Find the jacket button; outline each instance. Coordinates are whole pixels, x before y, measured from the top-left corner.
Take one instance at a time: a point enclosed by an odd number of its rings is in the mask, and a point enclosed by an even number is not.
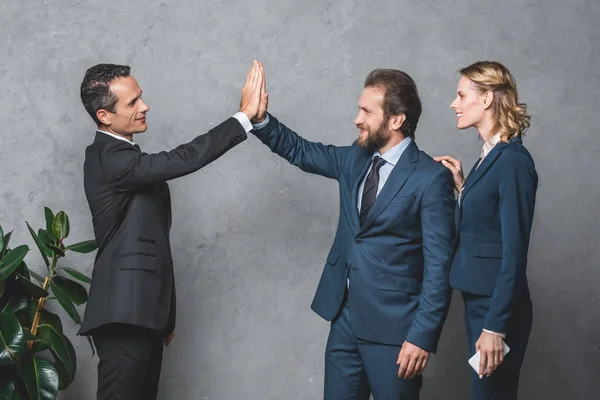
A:
[[[345,263],[344,264],[344,269],[348,269],[349,265],[347,262]]]
[[[355,239],[355,243],[360,244],[361,243],[361,239],[357,238]]]

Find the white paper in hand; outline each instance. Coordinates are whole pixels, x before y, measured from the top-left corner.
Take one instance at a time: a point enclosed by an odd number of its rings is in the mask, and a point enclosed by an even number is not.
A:
[[[481,351],[477,351],[468,361],[468,362],[478,375],[479,375],[480,352]],[[506,355],[510,350],[510,349],[503,339],[503,356],[507,356]]]

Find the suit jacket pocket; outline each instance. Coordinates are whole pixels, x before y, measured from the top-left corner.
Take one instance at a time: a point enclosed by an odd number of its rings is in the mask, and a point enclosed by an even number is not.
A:
[[[158,260],[155,255],[144,253],[131,253],[127,254],[122,254],[117,257],[117,261],[119,269],[124,270],[142,270],[150,272],[156,272],[158,268],[157,269]]]
[[[475,243],[473,253],[476,258],[503,258],[503,254],[502,243],[498,242],[484,242],[480,243]]]
[[[378,287],[382,290],[393,291],[397,291],[415,294],[419,293],[419,284],[417,279],[412,277],[406,276],[389,274],[383,273],[379,273],[377,278],[378,282]]]
[[[337,248],[336,247],[332,247],[329,254],[327,258],[327,263],[331,265],[335,265],[337,261],[339,256],[339,252]]]
[[[398,195],[393,198],[390,202],[390,204],[405,203],[413,203],[416,199],[416,195],[412,194],[413,195]]]
[[[152,239],[138,238],[137,242],[129,248],[125,248],[122,253],[116,255],[116,259],[120,270],[144,270],[150,272],[156,272],[158,268],[158,259],[156,256],[156,241]]]

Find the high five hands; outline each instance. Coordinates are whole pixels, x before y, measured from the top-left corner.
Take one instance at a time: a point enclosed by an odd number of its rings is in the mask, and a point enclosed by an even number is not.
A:
[[[262,122],[265,118],[268,105],[268,95],[266,92],[266,82],[264,69],[262,63],[254,59],[242,90],[240,105],[240,111],[246,114],[251,122],[255,124]]]

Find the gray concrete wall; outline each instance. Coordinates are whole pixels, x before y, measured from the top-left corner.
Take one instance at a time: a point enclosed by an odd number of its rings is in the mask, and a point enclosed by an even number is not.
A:
[[[92,237],[92,227],[82,185],[83,148],[92,141],[94,125],[80,104],[78,89],[85,69],[99,62],[129,63],[150,107],[148,132],[135,138],[147,152],[169,149],[203,132],[237,111],[240,88],[252,58],[261,58],[267,69],[272,113],[307,138],[341,145],[351,143],[358,132],[352,123],[365,74],[377,66],[403,69],[415,78],[423,98],[424,113],[416,135],[419,146],[432,155],[453,154],[471,166],[481,148],[475,131],[456,131],[454,114],[448,107],[455,94],[458,69],[482,58],[504,61],[517,78],[522,99],[527,102],[534,119],[525,143],[536,160],[540,181],[529,265],[535,320],[520,389],[522,399],[600,399],[599,236],[598,110],[600,106],[600,3],[596,0],[549,1],[527,0],[315,1],[267,0],[175,1],[1,0],[0,7],[0,117],[1,125],[0,222],[6,229],[17,229],[13,240],[29,242],[23,220],[42,225],[44,205],[70,213],[74,241]],[[308,309],[337,224],[338,198],[336,182],[302,173],[269,152],[253,137],[216,162],[196,174],[172,182],[174,220],[172,232],[179,303],[177,338],[165,353],[160,399],[322,399],[323,357],[328,325]],[[423,399],[464,399],[468,397],[468,369],[461,297],[456,294],[440,346],[426,373]],[[92,358],[85,338],[73,337],[80,358],[77,379],[60,399],[92,399],[95,392],[97,358]],[[91,273],[93,256],[74,257],[70,265]],[[36,268],[43,266],[33,251],[27,261]]]

